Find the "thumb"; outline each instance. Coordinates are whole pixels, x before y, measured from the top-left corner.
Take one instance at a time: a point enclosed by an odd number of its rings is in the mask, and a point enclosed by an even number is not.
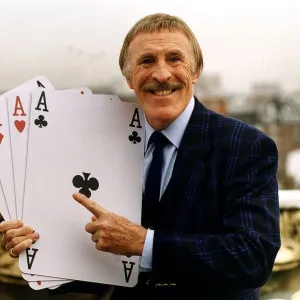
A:
[[[74,193],[73,196],[74,199],[88,210],[97,218],[100,218],[101,215],[107,211],[104,209],[94,201],[92,200],[91,200],[84,195],[80,193]]]

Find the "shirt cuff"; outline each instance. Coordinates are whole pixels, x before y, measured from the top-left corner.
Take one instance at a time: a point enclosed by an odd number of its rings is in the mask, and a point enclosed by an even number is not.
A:
[[[142,271],[151,271],[152,267],[152,256],[153,244],[154,234],[154,230],[152,230],[148,229],[145,241],[144,247],[140,264],[141,270]]]

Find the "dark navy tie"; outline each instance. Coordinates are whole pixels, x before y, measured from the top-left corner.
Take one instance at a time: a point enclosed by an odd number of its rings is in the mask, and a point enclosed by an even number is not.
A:
[[[154,147],[152,159],[146,180],[143,200],[142,219],[142,224],[146,227],[153,227],[155,220],[155,215],[157,211],[159,203],[160,197],[160,189],[162,173],[163,159],[163,150],[169,141],[161,132],[155,131],[150,138],[148,145],[153,143]]]

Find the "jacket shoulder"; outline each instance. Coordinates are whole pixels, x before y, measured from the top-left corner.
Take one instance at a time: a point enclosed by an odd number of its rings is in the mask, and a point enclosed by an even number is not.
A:
[[[255,143],[263,144],[268,147],[268,146],[277,152],[275,141],[269,136],[260,129],[243,121],[229,116],[225,116],[210,110],[207,111],[210,116],[209,121],[209,134],[211,142],[215,145],[224,145],[224,147],[233,148],[229,145],[236,147],[238,144],[240,148],[245,150],[245,151]]]

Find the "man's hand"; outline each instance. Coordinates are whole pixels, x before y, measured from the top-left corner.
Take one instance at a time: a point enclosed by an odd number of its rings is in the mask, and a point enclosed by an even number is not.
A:
[[[24,226],[23,222],[19,220],[12,220],[8,221],[4,221],[0,223],[0,232],[3,236],[2,237],[2,244],[5,248],[5,249],[9,251],[10,256],[14,258],[18,257],[23,251],[30,247],[33,243],[39,239],[39,235],[34,232],[33,228],[28,226]]]
[[[89,199],[84,195],[79,193],[74,193],[73,198],[87,209],[93,214],[92,222],[86,224],[85,230],[92,235],[92,241],[96,243],[96,249],[106,252],[108,252],[119,255],[128,255],[126,256],[134,255],[141,256],[143,251],[147,230],[141,226],[138,225],[131,222],[127,219],[106,210],[97,204],[96,202]]]

